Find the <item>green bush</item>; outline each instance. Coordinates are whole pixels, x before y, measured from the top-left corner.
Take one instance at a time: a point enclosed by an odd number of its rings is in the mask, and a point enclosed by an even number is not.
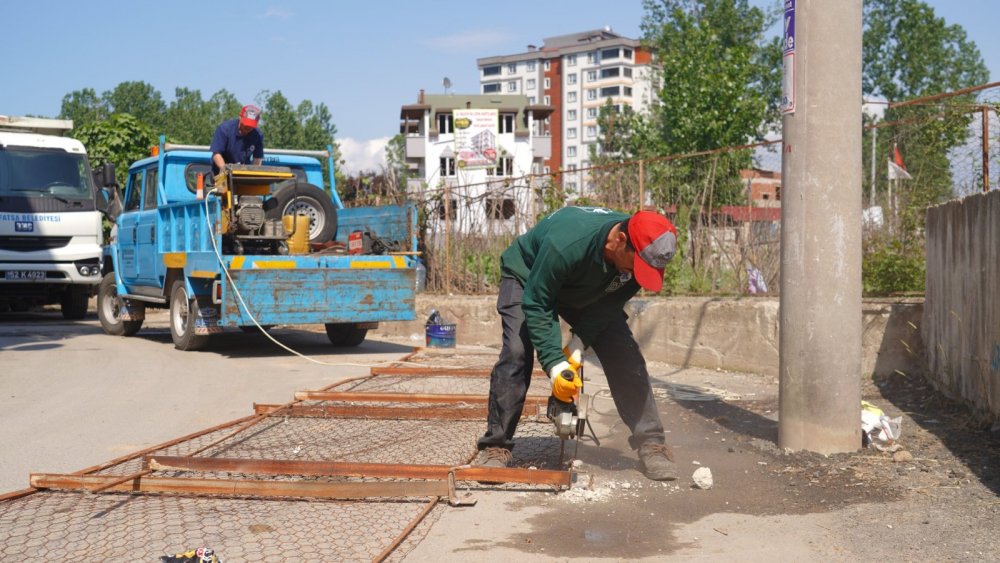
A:
[[[862,276],[864,295],[887,295],[897,292],[922,292],[925,288],[925,260],[921,251],[912,249],[906,253],[900,249],[898,243],[887,247],[883,247],[864,256]]]

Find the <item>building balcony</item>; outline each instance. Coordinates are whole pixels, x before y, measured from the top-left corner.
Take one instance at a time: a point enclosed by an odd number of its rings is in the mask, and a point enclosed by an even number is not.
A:
[[[421,135],[417,136],[406,136],[405,141],[405,153],[407,158],[424,158],[426,155],[426,139]]]
[[[533,158],[538,159],[538,158],[547,159],[551,158],[552,151],[551,146],[552,139],[551,135],[535,135],[532,139],[532,152]]]

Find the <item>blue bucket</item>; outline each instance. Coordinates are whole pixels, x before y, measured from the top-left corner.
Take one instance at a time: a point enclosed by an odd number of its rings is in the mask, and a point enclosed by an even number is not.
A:
[[[426,325],[426,346],[438,348],[454,348],[456,344],[456,324],[440,324],[438,325]]]

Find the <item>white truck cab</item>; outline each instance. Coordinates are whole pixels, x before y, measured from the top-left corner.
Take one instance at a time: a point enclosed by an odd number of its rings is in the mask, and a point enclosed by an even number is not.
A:
[[[101,193],[96,189],[84,146],[78,140],[58,136],[73,128],[72,121],[0,116],[0,311],[23,311],[34,305],[59,303],[66,319],[81,319],[86,315],[89,299],[101,278],[101,260],[103,239]]]

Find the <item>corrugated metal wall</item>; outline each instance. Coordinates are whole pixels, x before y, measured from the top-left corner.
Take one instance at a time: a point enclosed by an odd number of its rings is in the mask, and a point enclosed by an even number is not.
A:
[[[927,282],[922,331],[928,355],[929,373],[945,394],[965,400],[995,418],[1000,418],[1000,291],[1000,191],[994,190],[930,208],[927,213]]]

